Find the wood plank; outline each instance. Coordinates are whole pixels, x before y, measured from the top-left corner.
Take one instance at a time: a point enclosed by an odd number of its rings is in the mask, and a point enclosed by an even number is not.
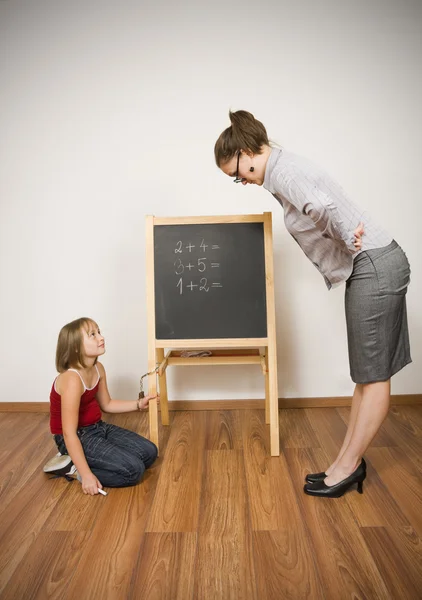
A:
[[[280,412],[280,435],[282,448],[319,448],[320,444],[306,412],[301,409],[285,409]]]
[[[279,464],[277,457],[270,457],[268,437],[264,411],[248,411],[241,414],[244,454],[244,461],[249,501],[250,516],[252,529],[257,530],[276,530],[280,525],[279,513],[281,509],[280,500],[275,489],[273,476],[278,474],[275,463]]]
[[[212,349],[212,356],[220,357],[237,356],[251,356],[260,357],[260,348],[220,348],[218,349]],[[171,357],[181,357],[184,351],[180,350],[170,350],[166,356]]]
[[[49,431],[49,418],[46,414],[8,413],[0,413],[4,417],[0,423],[0,451],[5,451],[13,453],[24,443],[28,445],[32,437],[42,431]]]
[[[211,339],[185,339],[181,340],[163,339],[155,339],[155,348],[161,348],[187,349],[191,350],[200,349],[241,348],[255,348],[268,345],[268,338],[215,338]]]
[[[249,411],[241,413],[245,468],[251,525],[253,530],[275,530],[288,528],[290,523],[296,523],[301,521],[293,488],[284,456],[274,457],[269,456],[269,442],[265,420],[264,411]]]
[[[154,264],[154,217],[149,215],[146,218],[145,242],[146,246],[146,297],[147,319],[147,342],[148,346],[147,350],[148,358],[148,374],[148,391],[150,395],[157,396],[157,382],[155,373],[153,372],[156,366],[156,352],[155,339],[156,335],[155,330],[156,326],[155,319],[155,287]],[[157,398],[149,402],[148,412],[149,414],[149,438],[159,449],[158,420],[158,407]]]
[[[367,456],[367,477],[364,483],[364,494],[348,494],[345,496],[347,503],[355,518],[357,523],[362,527],[378,527],[391,525],[397,527],[407,527],[411,524],[403,512],[400,506],[395,500]]]
[[[157,447],[159,450],[158,417],[158,403],[157,398],[150,400],[148,405],[149,423],[149,438]],[[148,393],[152,396],[156,397],[158,393],[156,377],[155,373],[148,376]],[[155,365],[155,350],[148,350],[148,372],[154,371]]]
[[[209,600],[211,592],[213,600],[225,600],[237,598],[256,599],[254,562],[252,556],[252,538],[249,520],[242,451],[232,450],[207,451],[204,471],[203,490],[201,500],[201,516],[198,528],[198,541],[194,595],[195,600]]]
[[[422,538],[422,481],[418,470],[409,458],[404,450],[397,448],[369,448],[367,452],[368,457],[391,496],[393,497],[417,534]]]
[[[243,445],[240,416],[240,411],[211,411],[206,413],[206,429],[205,450],[221,450],[242,449]]]
[[[194,568],[197,540],[197,533],[165,533],[145,533],[142,550],[132,586],[131,600],[193,600],[193,589],[195,573]]]
[[[362,528],[362,534],[365,540],[366,544],[374,559],[378,569],[382,576],[389,593],[389,597],[410,600],[419,600],[421,597],[422,583],[422,556],[421,552],[422,544],[419,539],[419,553],[412,556],[404,552],[402,546],[393,529],[388,527],[376,527],[372,528]]]
[[[5,457],[1,464],[0,471],[0,515],[8,509],[9,503],[14,502],[18,494],[25,493],[24,488],[35,472],[42,473],[42,467],[56,452],[56,448],[53,441],[50,432],[44,428],[42,421],[33,432],[33,435],[30,434],[18,448]],[[44,480],[47,480],[47,476],[43,474]]]
[[[259,356],[251,356],[240,354],[238,356],[234,355],[228,356],[221,356],[193,357],[176,357],[168,358],[168,366],[206,366],[229,365],[261,365],[261,360]]]
[[[329,461],[326,465],[321,465],[320,471],[324,470],[335,460],[342,445],[347,431],[347,427],[343,420],[339,415],[336,408],[320,408],[316,409],[305,409],[305,412],[314,430],[320,446],[328,457]]]
[[[403,406],[392,411],[396,417],[403,415],[407,420],[413,422],[420,430],[422,427],[422,408],[416,405],[410,405],[406,406]]]
[[[68,586],[67,597],[71,600],[75,598],[103,598],[119,600],[129,597],[134,570],[137,564],[142,538],[156,488],[157,476],[153,467],[146,471],[142,483],[132,487],[111,489],[107,497],[94,496],[90,499],[100,507],[101,514],[95,523],[88,541],[85,545],[80,561]]]
[[[160,397],[160,406],[162,425],[169,425],[168,393],[167,390],[167,381],[166,370],[158,370],[158,386]],[[164,360],[164,349],[161,348],[156,350],[156,357],[157,363],[163,364]]]
[[[196,531],[198,522],[199,506],[202,476],[205,435],[205,413],[198,412],[194,413],[185,412],[176,414],[173,421],[170,435],[163,461],[160,478],[157,487],[156,497],[147,526],[147,532],[181,532]],[[188,505],[190,510],[185,510]]]
[[[276,320],[274,286],[273,236],[272,231],[272,212],[264,212],[264,241],[265,261],[266,295],[267,325],[268,329],[267,333],[268,341],[266,355],[267,359],[266,363],[268,370],[269,417],[270,433],[270,448],[271,456],[279,456],[280,450],[279,418],[278,399],[278,375],[277,354],[276,331]]]
[[[71,482],[66,482],[68,488],[57,503],[42,528],[44,532],[55,531],[91,531],[97,520],[102,521],[105,504],[100,497],[93,497],[82,492],[81,485],[77,479]]]
[[[32,600],[64,600],[67,596],[68,583],[75,569],[79,562],[84,544],[89,537],[89,533],[83,532],[40,532],[35,539],[8,583],[2,594],[2,600],[15,600],[19,599]]]
[[[225,223],[239,223],[260,222],[264,222],[264,214],[244,214],[240,215],[230,215],[208,216],[189,216],[167,217],[152,217],[153,219],[154,225],[164,225],[187,224],[202,224]]]
[[[294,600],[324,598],[324,594],[314,560],[312,551],[304,528],[298,522],[298,527],[294,529],[290,528],[286,530],[270,531],[254,531],[253,536],[253,541],[257,582],[258,598],[268,600],[278,600],[286,598],[290,598]]]
[[[213,357],[260,357],[260,348],[246,348],[248,347],[240,348],[236,347],[232,348],[226,348],[215,348],[211,350],[207,351]],[[165,354],[168,359],[179,358],[184,356],[186,352],[186,349],[180,350],[172,349]],[[202,357],[197,357],[203,360],[208,358],[206,355]]]
[[[265,399],[247,400],[237,399],[239,400],[211,400],[185,401],[181,400],[177,401],[169,401],[169,411],[212,411],[239,410],[260,409],[264,409],[265,404]]]
[[[392,406],[384,423],[383,428],[394,441],[394,445],[399,447],[405,451],[420,473],[422,473],[422,455],[421,450],[422,428],[422,409],[418,407],[399,407]]]
[[[264,378],[265,392],[265,420],[266,424],[270,424],[270,398],[269,375],[269,370],[268,355],[267,348],[264,347],[259,349],[260,356],[262,361],[262,366]]]
[[[417,567],[417,573],[420,574],[422,567],[422,538],[418,536],[412,527],[397,527],[391,526],[389,529],[390,533],[396,539],[395,543],[401,550],[407,562]],[[419,580],[422,584],[422,576],[419,574]]]
[[[67,483],[64,479],[50,481],[47,486],[43,473],[38,472],[33,474],[24,491],[13,501],[9,502],[8,509],[0,515],[0,595],[17,568],[47,519],[67,487]]]
[[[384,599],[389,597],[385,584],[364,541],[360,530],[348,506],[346,496],[336,499],[315,498],[305,495],[302,491],[305,473],[317,471],[320,465],[325,463],[327,457],[322,450],[287,448],[285,453],[294,484],[298,491],[297,498],[306,527],[310,533],[317,563],[326,598],[336,600],[340,598],[359,598]]]

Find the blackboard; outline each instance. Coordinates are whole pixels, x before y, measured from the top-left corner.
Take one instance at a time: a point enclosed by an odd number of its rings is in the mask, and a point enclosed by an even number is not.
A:
[[[263,222],[243,222],[239,223],[222,223],[155,225],[154,232],[155,338],[160,340],[235,338],[267,338],[266,278]]]

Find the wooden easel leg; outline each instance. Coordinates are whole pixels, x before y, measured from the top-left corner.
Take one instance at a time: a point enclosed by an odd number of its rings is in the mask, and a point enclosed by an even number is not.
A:
[[[269,384],[269,398],[270,440],[271,456],[279,456],[280,449],[279,434],[278,399],[276,341],[276,323],[274,293],[274,271],[273,260],[272,237],[272,216],[270,212],[264,212],[264,228],[265,248],[267,291],[268,348],[267,349]]]
[[[160,400],[161,414],[161,421],[163,425],[169,425],[169,420],[168,397],[167,392],[166,371],[164,370],[161,375],[158,375],[159,387]],[[159,347],[156,351],[157,360],[157,364],[161,364],[164,359],[164,349]]]
[[[158,440],[158,409],[157,400],[151,400],[149,404],[149,426],[150,440],[156,444],[157,448],[159,447]],[[148,395],[156,395],[157,393],[156,375],[155,372],[148,376]],[[149,348],[148,355],[149,353],[148,362],[148,371],[154,371],[156,366],[155,359],[155,348]]]
[[[261,360],[263,363],[263,370],[265,385],[265,423],[268,425],[270,422],[270,404],[269,385],[269,381],[268,358],[268,347],[263,347],[259,349]]]
[[[265,380],[265,420],[266,424],[270,424],[270,401],[269,380],[268,358],[268,356],[266,353],[265,360],[266,367]]]
[[[279,456],[280,452],[279,431],[278,393],[277,376],[277,366],[275,345],[271,343],[268,347],[269,390],[270,432],[270,442],[271,456]]]

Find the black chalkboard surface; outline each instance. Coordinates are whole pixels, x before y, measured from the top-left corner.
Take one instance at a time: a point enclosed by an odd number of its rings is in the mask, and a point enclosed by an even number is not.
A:
[[[264,242],[264,224],[260,222],[217,223],[195,224],[154,225],[155,338],[160,340],[175,339],[258,338],[267,338],[266,283]]]

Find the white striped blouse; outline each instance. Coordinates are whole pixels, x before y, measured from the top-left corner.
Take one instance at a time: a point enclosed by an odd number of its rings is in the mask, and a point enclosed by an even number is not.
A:
[[[363,211],[350,200],[341,186],[324,171],[310,161],[283,149],[273,148],[267,163],[263,186],[279,201],[283,208],[286,228],[325,279],[328,289],[346,280],[352,272],[354,257],[366,250],[383,247],[391,243],[392,237],[384,230],[377,226],[367,212]],[[362,238],[362,249],[356,253],[354,245],[354,231],[361,221],[364,226],[364,234]]]

